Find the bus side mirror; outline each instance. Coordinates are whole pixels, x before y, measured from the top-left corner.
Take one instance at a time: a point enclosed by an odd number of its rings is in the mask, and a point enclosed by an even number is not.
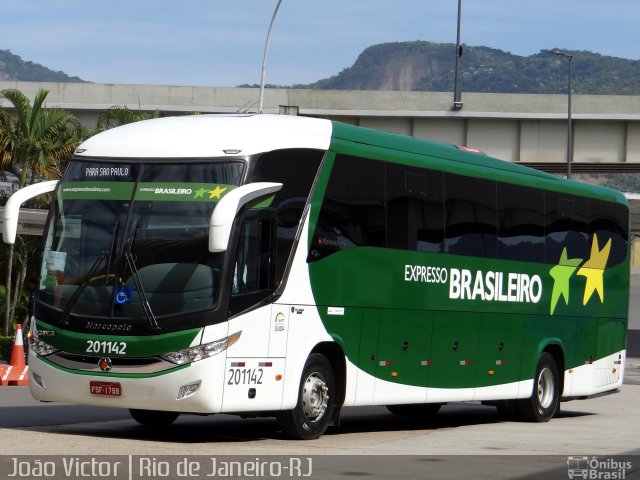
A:
[[[30,199],[42,194],[48,193],[54,191],[59,181],[53,180],[35,184],[22,188],[11,195],[4,208],[3,221],[3,241],[8,244],[14,244],[17,230],[20,208],[23,203]]]
[[[227,250],[233,222],[237,214],[243,206],[252,201],[279,191],[284,186],[280,183],[258,182],[240,186],[222,197],[220,201],[216,206],[210,218],[209,233],[209,251],[213,253],[222,252]]]

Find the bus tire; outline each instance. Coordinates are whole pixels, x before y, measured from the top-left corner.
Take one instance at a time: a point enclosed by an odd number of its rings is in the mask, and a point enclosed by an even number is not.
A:
[[[179,412],[147,410],[135,409],[129,409],[130,413],[133,419],[140,424],[149,427],[165,427],[172,424],[179,416]]]
[[[543,352],[538,362],[534,379],[533,391],[531,397],[527,399],[518,400],[518,411],[522,420],[533,422],[546,422],[550,420],[558,410],[560,398],[560,377],[557,365],[553,356],[547,352]]]
[[[325,432],[331,422],[336,405],[336,385],[332,367],[326,357],[320,354],[311,354],[307,359],[300,382],[297,405],[293,410],[281,412],[278,416],[278,424],[286,436],[293,439],[306,440],[317,439]]]
[[[398,415],[422,417],[428,418],[437,414],[441,407],[441,404],[437,403],[432,403],[430,404],[411,404],[389,405],[386,406],[387,410],[392,413]]]
[[[518,400],[505,400],[503,401],[498,401],[495,405],[499,417],[504,420],[518,420],[519,416],[518,407]]]

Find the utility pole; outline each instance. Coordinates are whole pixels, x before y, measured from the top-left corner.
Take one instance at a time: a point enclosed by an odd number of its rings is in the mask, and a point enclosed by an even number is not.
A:
[[[265,83],[266,73],[266,69],[268,53],[268,47],[272,28],[279,9],[282,2],[282,0],[278,0],[277,4],[274,10],[267,34],[265,42],[263,58],[261,76],[258,113],[261,114],[263,109],[263,102]]]
[[[564,57],[568,60],[568,73],[567,92],[568,100],[567,102],[568,106],[567,117],[568,121],[567,126],[567,156],[566,160],[567,168],[566,175],[567,173],[567,179],[571,179],[571,167],[573,156],[572,122],[572,60],[573,56],[559,51],[552,51],[553,54]]]
[[[462,56],[461,35],[461,6],[462,0],[458,0],[457,29],[457,34],[455,64],[454,90],[453,109],[455,111],[462,110],[463,104],[461,97],[459,72],[460,66],[460,57]]]

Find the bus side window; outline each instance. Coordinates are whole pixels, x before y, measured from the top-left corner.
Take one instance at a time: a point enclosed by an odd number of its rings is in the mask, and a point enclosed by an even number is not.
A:
[[[231,297],[229,309],[232,315],[241,312],[269,296],[273,290],[273,282],[275,265],[273,265],[274,251],[275,219],[273,215],[269,215],[262,212],[250,213],[245,215],[240,229],[232,272]]]
[[[545,204],[546,208],[546,263],[557,263],[561,257],[563,251],[566,247],[568,258],[578,258],[587,259],[590,248],[588,242],[587,213],[587,207],[585,198],[575,197],[554,192],[546,192]]]
[[[387,163],[387,247],[392,248],[403,249],[422,252],[439,253],[444,252],[444,212],[443,189],[443,172],[415,168],[391,163]]]
[[[309,254],[308,261],[316,261],[339,251],[361,246],[386,247],[385,171],[385,162],[344,155],[337,155],[334,163],[320,211]]]
[[[606,203],[595,199],[590,199],[588,204],[589,212],[589,236],[591,243],[595,234],[598,240],[598,248],[603,249],[608,241],[611,240],[611,248],[607,263],[607,267],[611,267],[616,265],[625,261],[627,254],[627,246],[628,230],[626,226],[629,213],[626,206],[619,204]]]
[[[498,183],[498,255],[500,259],[521,261],[540,262],[545,262],[545,234],[544,195],[543,191],[517,185]]]
[[[251,182],[275,182],[282,183],[283,187],[276,193],[271,206],[277,210],[278,214],[275,280],[278,284],[282,281],[286,266],[291,253],[302,214],[320,164],[325,151],[305,149],[285,149],[263,153],[255,162],[254,171],[250,174]]]
[[[497,219],[496,182],[488,180],[449,173],[445,173],[445,240],[446,252],[451,254],[492,258],[497,258]]]

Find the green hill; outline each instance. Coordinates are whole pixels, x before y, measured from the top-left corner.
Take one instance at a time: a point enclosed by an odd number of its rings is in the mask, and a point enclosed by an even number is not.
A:
[[[71,77],[63,72],[51,70],[39,64],[28,61],[25,62],[20,56],[13,54],[8,50],[0,50],[0,80],[5,81],[22,81],[45,82],[72,82],[76,83],[85,81],[77,77]]]
[[[362,52],[352,66],[343,70],[337,75],[307,85],[295,85],[296,88],[351,90],[449,91],[453,90],[455,58],[455,45],[451,43],[436,43],[424,41],[413,41],[381,44],[369,47]],[[463,45],[463,54],[460,60],[461,88],[463,92],[504,93],[565,93],[567,84],[567,60],[551,53],[555,48],[527,56],[519,56],[498,49]],[[599,94],[640,95],[640,61],[602,55],[587,51],[561,51],[573,55],[573,92],[577,94]],[[86,82],[76,76],[72,77],[61,71],[54,71],[39,64],[27,61],[7,50],[0,50],[0,80],[21,81]]]
[[[362,52],[352,67],[346,68],[337,75],[308,85],[297,85],[305,88],[359,90],[453,91],[455,59],[455,45],[420,41],[389,43],[372,46]],[[567,60],[550,52],[558,49],[543,50],[536,54],[528,56],[518,56],[501,50],[484,47],[473,47],[464,45],[460,61],[461,87],[463,92],[506,93],[565,93],[567,84]],[[562,51],[573,56],[572,66],[573,92],[579,94],[599,94],[640,95],[640,61],[601,55],[587,51]]]

